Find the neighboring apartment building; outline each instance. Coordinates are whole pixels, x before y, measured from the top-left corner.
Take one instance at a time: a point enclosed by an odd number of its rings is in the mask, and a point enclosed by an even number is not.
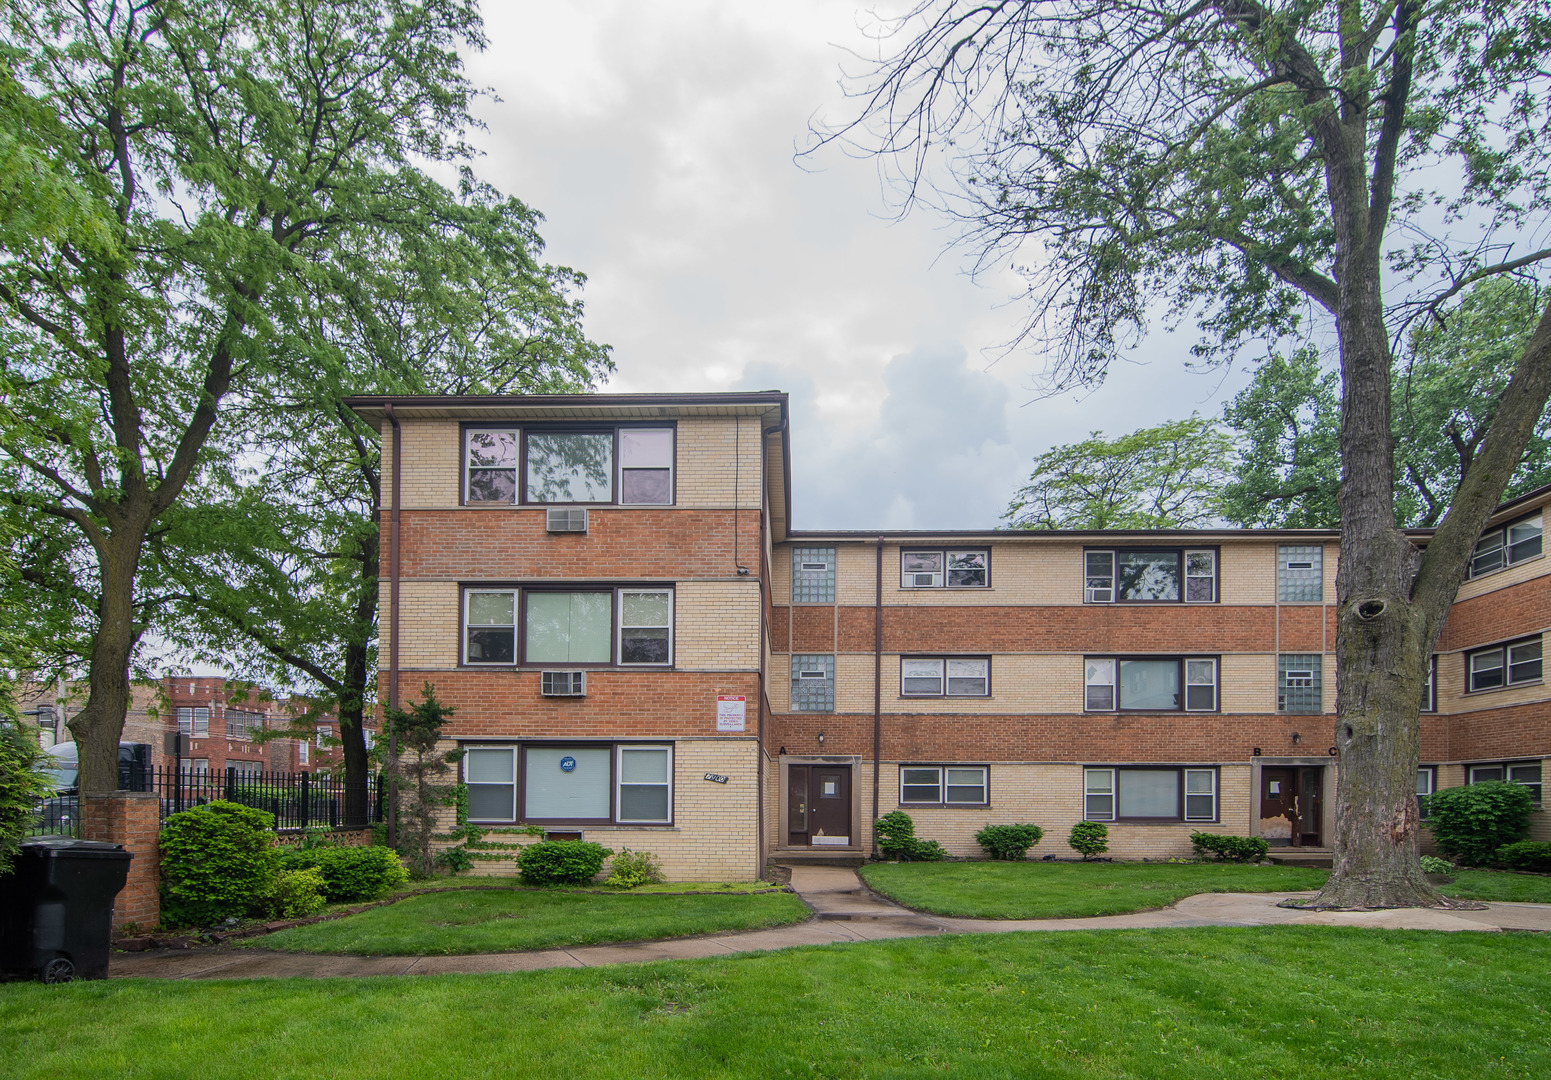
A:
[[[463,751],[471,820],[493,828],[527,824],[658,854],[674,878],[752,877],[770,855],[867,854],[875,815],[901,807],[954,854],[978,854],[972,834],[987,822],[1031,821],[1048,829],[1039,853],[1065,855],[1064,834],[1078,819],[1106,821],[1117,858],[1188,855],[1191,830],[1264,835],[1274,846],[1320,852],[1332,827],[1336,533],[1331,531],[795,532],[789,528],[790,482],[786,395],[745,394],[353,399],[354,407],[383,430],[386,592],[380,696],[407,706],[427,680],[457,712],[446,732]],[[1548,489],[1504,507],[1485,536],[1439,647],[1434,711],[1424,721],[1419,790],[1499,777],[1538,786],[1551,735],[1541,677],[1540,634],[1551,621],[1551,589],[1539,535]]]

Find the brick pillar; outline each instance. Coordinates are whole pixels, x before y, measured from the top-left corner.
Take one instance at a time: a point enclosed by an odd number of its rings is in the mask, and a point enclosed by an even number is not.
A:
[[[100,795],[81,797],[83,838],[121,845],[133,855],[125,887],[115,899],[113,921],[116,930],[129,922],[137,923],[143,932],[159,925],[159,803],[155,792],[116,791]]]

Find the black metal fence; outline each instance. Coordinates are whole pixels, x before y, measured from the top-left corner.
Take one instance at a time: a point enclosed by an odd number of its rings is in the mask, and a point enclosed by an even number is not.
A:
[[[273,813],[278,831],[293,831],[316,827],[329,828],[367,827],[385,819],[384,802],[375,776],[357,781],[303,772],[194,772],[157,766],[147,771],[142,787],[158,795],[160,818],[217,800],[231,801]],[[81,819],[78,795],[62,794],[43,800],[31,833],[81,837]]]

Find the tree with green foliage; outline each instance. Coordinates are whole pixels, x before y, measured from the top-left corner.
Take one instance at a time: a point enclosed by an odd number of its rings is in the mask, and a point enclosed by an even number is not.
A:
[[[388,761],[388,770],[393,787],[389,799],[400,799],[399,782],[407,782],[409,789],[406,804],[399,815],[400,849],[405,851],[413,872],[419,876],[430,876],[435,866],[430,844],[436,829],[438,807],[444,805],[451,786],[441,782],[452,766],[462,758],[462,750],[443,751],[439,749],[444,724],[455,714],[456,708],[442,703],[436,698],[433,685],[428,680],[422,688],[422,701],[411,704],[409,710],[390,708],[384,714],[384,736],[396,741],[396,755]]]
[[[55,0],[16,0],[0,25],[0,50],[14,79],[5,129],[50,171],[29,173],[59,207],[84,200],[78,228],[0,233],[0,498],[26,527],[45,516],[74,537],[73,555],[87,572],[39,607],[40,616],[79,633],[90,696],[69,725],[81,750],[82,790],[107,791],[116,785],[116,751],[143,637],[171,603],[150,546],[189,538],[200,526],[187,512],[241,471],[258,404],[299,400],[298,387],[339,388],[345,341],[330,316],[352,271],[397,263],[405,251],[438,237],[452,259],[470,218],[490,218],[489,194],[471,183],[450,191],[427,171],[467,162],[474,90],[464,78],[459,50],[484,44],[473,0],[301,0],[280,4],[240,0],[151,0],[113,6]],[[399,334],[398,317],[377,291],[365,295],[381,333]],[[419,329],[432,334],[436,312],[419,312]],[[318,426],[318,415],[298,412],[296,427]],[[339,350],[326,366],[321,341]],[[387,270],[361,285],[375,290]]]
[[[30,834],[36,818],[39,802],[51,792],[52,786],[42,768],[46,761],[36,730],[22,720],[16,709],[12,684],[0,670],[0,877],[11,872],[17,847]]]
[[[1219,492],[1227,479],[1232,443],[1216,422],[1193,415],[1190,419],[1172,421],[1107,440],[1099,430],[1080,443],[1059,446],[1036,457],[1029,483],[1016,492],[1003,518],[1014,527],[1030,529],[1187,528],[1212,524]]]
[[[1014,253],[1026,272],[1032,313],[1020,342],[1047,345],[1054,386],[1093,385],[1144,331],[1154,310],[1199,320],[1199,356],[1222,361],[1250,342],[1307,337],[1310,318],[1335,332],[1341,375],[1340,563],[1337,580],[1338,762],[1333,870],[1316,907],[1448,906],[1419,870],[1415,774],[1427,663],[1482,529],[1507,490],[1551,395],[1551,304],[1516,357],[1456,490],[1424,550],[1396,527],[1392,342],[1407,323],[1444,311],[1455,296],[1487,277],[1534,273],[1551,252],[1523,248],[1551,218],[1551,115],[1544,89],[1551,25],[1543,0],[1510,0],[1487,6],[1425,5],[1413,0],[1215,0],[1197,5],[1158,0],[1119,5],[1102,0],[924,0],[890,25],[900,45],[854,82],[861,115],[826,139],[848,139],[897,166],[905,203],[931,197],[960,221],[983,266]]]

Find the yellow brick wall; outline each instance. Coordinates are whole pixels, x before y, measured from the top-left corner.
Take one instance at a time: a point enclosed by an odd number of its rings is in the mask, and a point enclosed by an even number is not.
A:
[[[837,603],[844,605],[875,605],[875,585],[877,577],[877,558],[875,545],[837,544],[837,570],[836,589]],[[885,553],[885,591],[888,587],[888,559]],[[790,555],[785,560],[788,573],[788,599],[789,595]]]
[[[974,840],[974,833],[987,824],[1032,823],[1046,830],[1042,842],[1030,851],[1031,859],[1053,854],[1059,858],[1077,857],[1065,842],[1072,826],[1083,818],[1083,768],[1079,765],[1036,763],[997,763],[991,767],[991,806],[975,808],[932,808],[904,807],[914,820],[919,838],[939,840],[953,857],[984,857],[983,851]],[[1253,792],[1249,765],[1222,765],[1219,780],[1219,823],[1143,824],[1106,823],[1109,831],[1109,858],[1125,859],[1190,857],[1189,834],[1193,831],[1246,835],[1249,831],[1250,805]],[[879,812],[899,809],[897,778],[899,762],[884,762]],[[870,812],[870,787],[865,808]]]
[[[674,615],[675,637],[675,667],[682,670],[720,671],[733,670],[757,670],[759,663],[760,589],[757,580],[722,582],[680,582],[675,586]]]
[[[1219,560],[1220,602],[1228,604],[1262,604],[1275,603],[1277,598],[1277,547],[1275,543],[1258,542],[1254,543],[1225,543],[1221,545]]]
[[[1220,663],[1221,711],[1229,713],[1264,713],[1277,711],[1277,658],[1275,654],[1231,654],[1222,656]]]
[[[1437,654],[1437,712],[1445,714],[1460,714],[1546,700],[1551,694],[1546,685],[1540,682],[1494,690],[1465,694],[1465,655],[1462,651]]]
[[[728,418],[687,418],[679,420],[677,428],[677,505],[681,507],[731,507],[736,505],[757,510],[762,506],[760,421],[758,417]]]
[[[754,881],[763,865],[756,834],[757,776],[761,754],[753,738],[679,740],[674,749],[674,825],[669,827],[631,826],[555,826],[558,830],[583,832],[585,838],[617,851],[623,848],[656,854],[669,881]],[[517,872],[509,858],[496,861],[477,860],[469,876],[511,876]],[[528,837],[492,833],[488,839],[505,843],[532,843]],[[438,830],[445,833],[453,825],[455,810],[444,811]],[[726,785],[704,780],[707,772],[728,776]],[[437,848],[453,846],[442,841]]]
[[[779,714],[788,712],[790,707],[790,658],[788,654],[777,653],[772,655],[767,667],[766,689],[772,712]]]
[[[401,418],[404,479],[402,489],[403,507],[408,508],[439,508],[457,506],[459,501],[460,468],[459,423],[451,420],[410,420]],[[391,510],[392,490],[392,426],[385,422],[382,429],[382,506]]]
[[[400,580],[401,631],[404,640],[401,646],[399,660],[402,669],[421,668],[453,668],[459,664],[461,614],[458,583],[408,580]],[[383,583],[383,616],[379,625],[379,649],[385,671],[391,647],[391,620],[388,616],[388,585]]]

